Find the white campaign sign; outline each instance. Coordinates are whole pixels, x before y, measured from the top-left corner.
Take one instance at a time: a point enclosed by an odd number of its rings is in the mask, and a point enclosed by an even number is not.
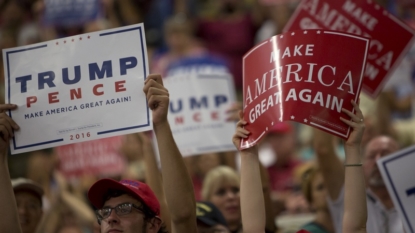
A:
[[[170,105],[168,117],[173,133],[176,142],[183,156],[187,156],[215,152],[219,152],[236,150],[232,142],[232,137],[235,131],[235,122],[226,122],[227,117],[226,112],[234,101],[235,97],[232,77],[227,73],[223,73],[216,73],[204,74],[200,73],[184,74],[167,77],[163,81],[170,94]]]
[[[400,215],[400,217],[404,223],[407,233],[415,233],[415,171],[414,167],[415,163],[415,146],[413,146],[378,160],[377,163],[394,204]]]
[[[148,74],[148,65],[145,41],[144,28],[142,24],[129,26],[54,40],[37,44],[3,50],[3,56],[5,71],[6,103],[18,104],[18,109],[7,113],[22,128],[14,133],[15,137],[11,141],[11,150],[12,154],[73,143],[108,137],[152,129],[151,114],[143,91],[144,81]]]

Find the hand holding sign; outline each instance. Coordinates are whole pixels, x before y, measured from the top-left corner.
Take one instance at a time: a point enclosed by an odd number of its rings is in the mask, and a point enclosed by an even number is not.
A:
[[[377,1],[349,0],[340,0],[336,1],[328,0],[302,0],[291,18],[284,28],[283,32],[301,29],[326,29],[350,33],[371,38],[370,46],[364,75],[363,88],[367,94],[373,97],[377,96],[386,82],[410,47],[415,38],[415,31],[375,2]],[[401,0],[401,2],[413,2],[413,0]]]
[[[143,131],[152,129],[150,113],[145,95],[142,91],[148,70],[147,53],[144,40],[144,28],[142,24],[139,24],[69,37],[16,48],[3,49],[3,55],[5,79],[6,102],[16,104],[19,108],[8,114],[21,128],[10,141],[12,154],[103,138]]]
[[[167,117],[169,102],[169,94],[168,90],[164,87],[161,75],[152,74],[147,77],[144,88],[144,93],[146,94],[149,106],[153,113],[153,124],[156,125],[161,124],[167,122]]]
[[[342,117],[340,117],[341,121],[342,121],[350,127],[354,128],[353,129],[347,141],[346,142],[346,146],[360,146],[362,140],[363,134],[365,127],[363,115],[358,105],[352,100],[351,102],[356,112],[356,114],[354,114],[350,111],[346,109],[342,108],[342,112],[346,113],[351,119],[352,120],[348,120]]]
[[[238,150],[240,150],[241,138],[245,138],[246,139],[250,133],[248,130],[244,129],[244,125],[245,126],[249,123],[243,119],[243,115],[242,111],[239,111],[239,120],[236,126],[237,127],[234,135],[232,139],[233,142],[235,146]]]
[[[369,39],[339,32],[316,30],[305,30],[284,33],[273,37],[255,47],[246,54],[243,60],[244,100],[244,119],[250,123],[246,129],[252,133],[247,139],[242,140],[242,148],[247,148],[255,144],[278,122],[290,120],[316,127],[347,140],[351,129],[341,121],[340,117],[346,117],[348,113],[341,110],[345,109],[353,113],[354,109],[351,100],[356,101],[359,97],[369,45]]]
[[[7,111],[13,110],[17,108],[17,105],[11,104],[1,104],[0,107],[0,131],[1,135],[0,144],[0,151],[4,151],[7,147],[9,142],[9,139],[13,137],[13,130],[18,130],[19,126],[4,112]]]

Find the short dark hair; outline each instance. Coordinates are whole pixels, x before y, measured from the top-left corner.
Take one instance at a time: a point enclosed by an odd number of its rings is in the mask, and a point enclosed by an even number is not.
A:
[[[112,198],[118,197],[125,194],[131,196],[131,195],[124,191],[120,190],[113,189],[109,189],[104,195],[104,202]],[[142,204],[142,211],[144,215],[144,221],[148,223],[150,222],[150,220],[156,217],[156,215],[148,206],[143,203]],[[164,222],[162,224],[158,232],[156,233],[169,233]],[[100,222],[102,221],[98,220],[99,225],[102,223]]]

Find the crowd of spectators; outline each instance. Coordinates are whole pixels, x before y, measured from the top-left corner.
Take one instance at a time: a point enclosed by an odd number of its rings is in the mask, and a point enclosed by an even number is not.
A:
[[[232,74],[239,101],[242,94],[242,56],[257,43],[281,32],[300,0],[260,1],[256,0],[98,0],[98,13],[94,18],[72,25],[47,24],[44,19],[48,0],[0,0],[0,48],[5,49],[85,33],[144,22],[151,72],[167,76],[169,67],[180,59],[197,59],[201,57],[211,56],[224,62]],[[328,232],[335,232],[336,227],[329,215],[328,193],[323,181],[325,174],[324,167],[318,167],[314,154],[328,154],[320,144],[323,137],[338,158],[344,159],[344,143],[337,138],[324,136],[306,126],[288,122],[284,122],[274,127],[259,146],[260,168],[266,215],[266,232],[293,233],[291,225],[278,219],[292,219],[297,227],[313,218]],[[86,175],[70,180],[59,171],[59,157],[55,148],[9,156],[9,170],[16,196],[23,233],[100,233],[93,206],[88,201],[87,195],[89,187],[102,177],[98,175]],[[366,128],[362,141],[363,148],[378,135],[387,135],[394,139],[401,148],[415,144],[415,45],[406,55],[378,97],[374,100],[362,93],[360,103]],[[184,161],[193,184],[198,213],[204,212],[212,203],[221,213],[219,222],[224,221],[231,232],[238,232],[241,222],[240,181],[238,153],[234,152],[214,153],[185,157]],[[118,180],[125,178],[147,182],[160,182],[158,166],[154,156],[152,137],[147,133],[125,135],[119,150],[128,167],[125,172],[111,177]],[[379,4],[415,28],[415,8],[411,1],[378,0]],[[4,68],[1,60],[0,81],[0,96],[4,96]],[[32,181],[31,192],[24,194],[18,191],[22,184],[28,185]],[[309,232],[321,232],[312,230],[317,226],[309,226]],[[230,120],[238,121],[238,116],[230,116]],[[332,199],[339,197],[339,189]],[[235,108],[241,107],[235,102]]]

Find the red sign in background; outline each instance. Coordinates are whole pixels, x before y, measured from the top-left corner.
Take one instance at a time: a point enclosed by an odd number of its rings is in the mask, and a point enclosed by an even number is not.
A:
[[[339,119],[340,117],[349,118],[346,114],[341,112],[341,107],[354,112],[351,100],[357,101],[360,92],[369,44],[369,39],[339,32],[320,30],[300,30],[277,35],[250,50],[243,59],[244,119],[249,123],[246,127],[251,133],[247,140],[242,140],[241,145],[242,149],[250,147],[257,143],[273,125],[280,121],[294,121],[316,127],[343,138],[348,138],[351,129]]]
[[[392,15],[386,10],[372,0],[303,0],[299,5],[283,31],[289,31],[303,29],[323,29],[346,32],[371,38],[365,74],[365,78],[363,82],[363,88],[366,93],[375,98],[382,89],[388,78],[397,66],[409,48],[414,39],[414,30],[403,22]]]
[[[126,167],[126,163],[123,157],[119,152],[120,147],[122,143],[122,136],[113,137],[78,143],[61,146],[57,147],[57,151],[59,160],[59,169],[66,178],[76,178],[85,175],[108,176],[113,176],[120,175]]]

